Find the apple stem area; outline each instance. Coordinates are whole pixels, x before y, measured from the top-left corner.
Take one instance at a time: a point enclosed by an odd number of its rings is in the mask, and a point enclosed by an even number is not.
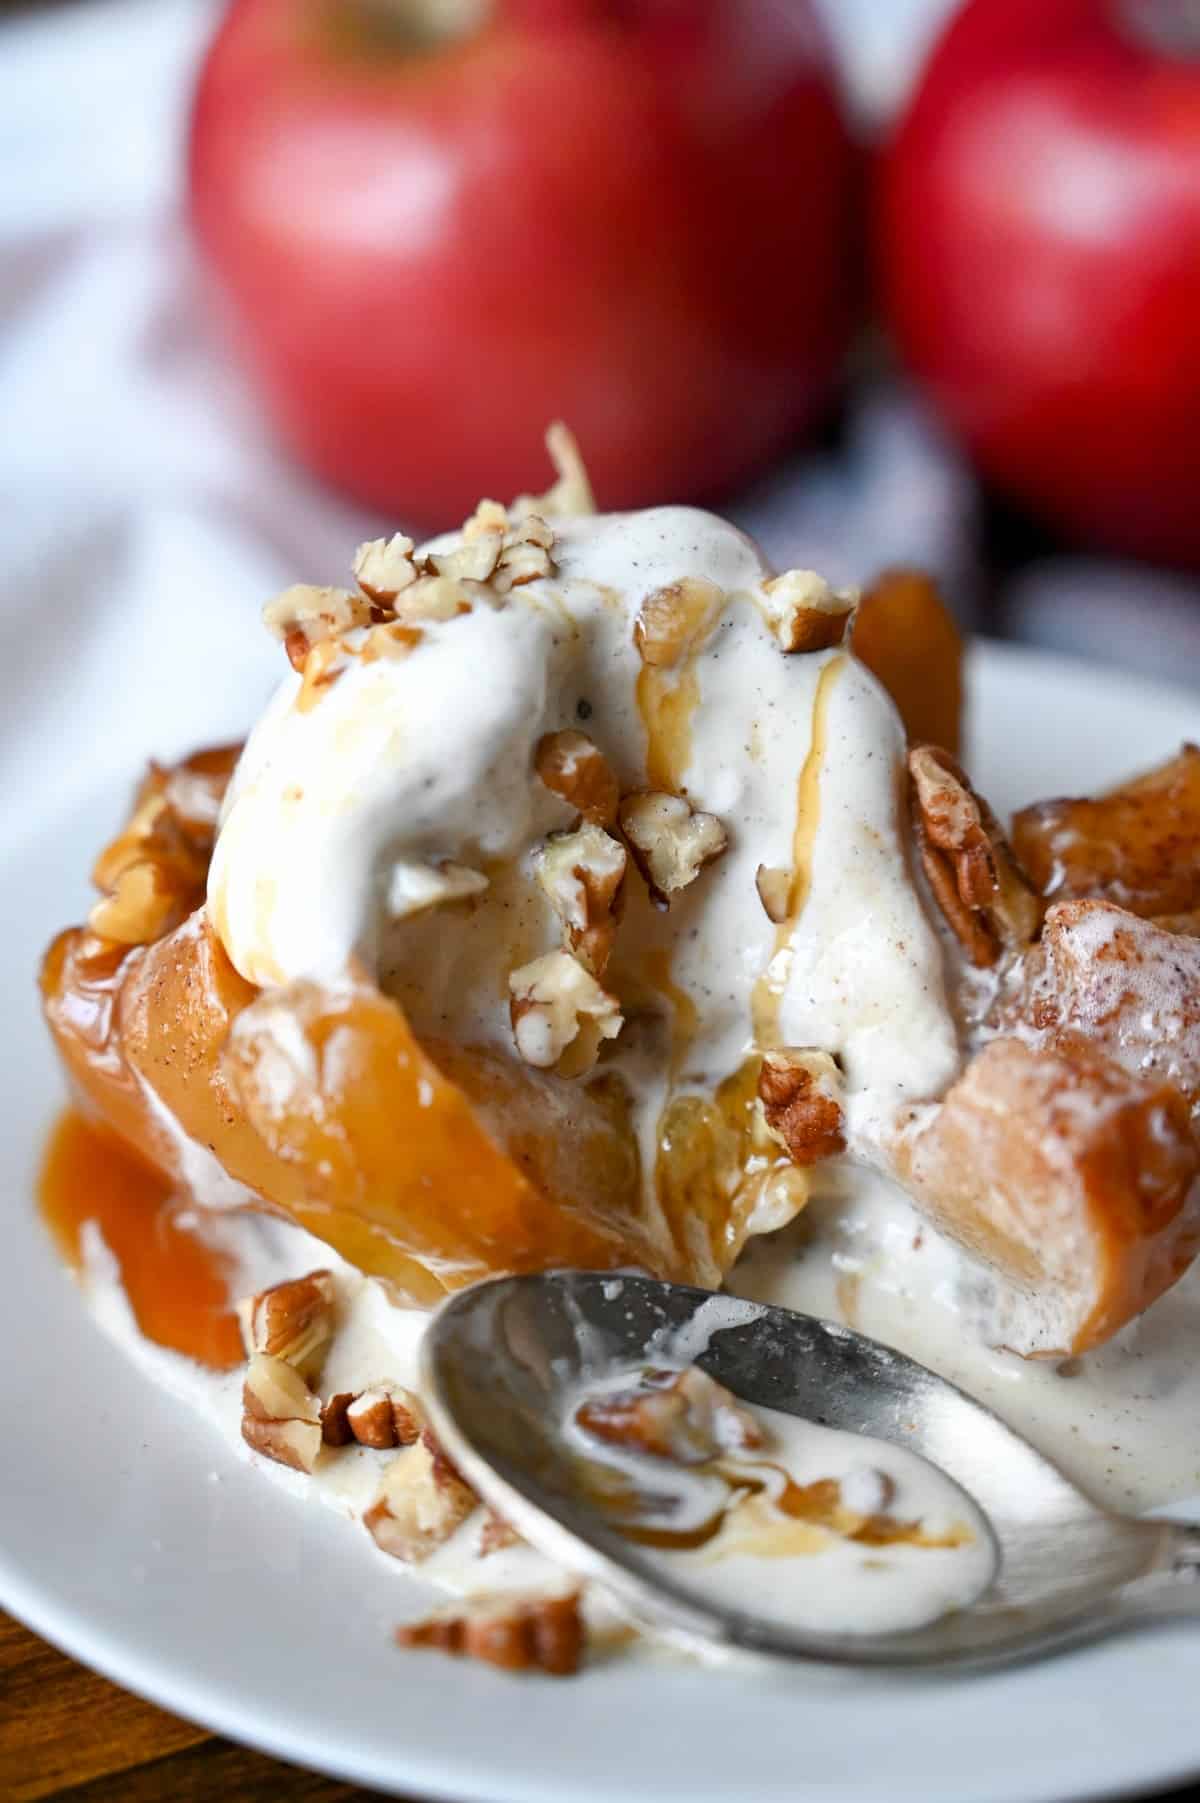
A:
[[[1200,0],[1117,0],[1117,14],[1127,36],[1139,47],[1153,54],[1184,60],[1200,60]]]
[[[350,0],[335,0],[324,9],[331,36],[345,47],[355,50],[407,52],[433,51],[474,34],[495,10],[488,0]]]

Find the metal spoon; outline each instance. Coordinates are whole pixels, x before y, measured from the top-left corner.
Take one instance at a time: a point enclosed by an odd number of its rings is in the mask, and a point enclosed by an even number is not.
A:
[[[646,1625],[709,1643],[802,1659],[873,1666],[980,1665],[1024,1658],[1166,1618],[1200,1615],[1200,1526],[1118,1516],[1098,1506],[984,1406],[910,1359],[843,1327],[797,1313],[636,1276],[563,1272],[490,1281],[454,1297],[436,1316],[423,1340],[423,1377],[434,1429],[470,1483],[531,1543],[562,1567],[600,1583]],[[924,1456],[964,1487],[988,1517],[999,1549],[998,1574],[979,1602],[920,1629],[892,1635],[827,1635],[789,1628],[731,1609],[665,1577],[637,1545],[613,1530],[581,1493],[556,1431],[578,1383],[609,1369],[669,1361],[673,1348],[678,1362],[696,1362],[743,1400],[895,1443]]]

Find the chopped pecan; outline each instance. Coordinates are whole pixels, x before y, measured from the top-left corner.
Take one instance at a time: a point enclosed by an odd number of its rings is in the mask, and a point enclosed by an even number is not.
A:
[[[716,816],[694,810],[685,798],[670,794],[645,790],[629,793],[621,802],[618,815],[620,827],[657,906],[669,907],[671,897],[690,885],[704,867],[723,855],[728,843],[726,830]]]
[[[796,569],[767,581],[763,586],[769,622],[782,649],[787,653],[807,653],[826,649],[840,644],[859,597],[856,590],[835,591],[817,572]]]
[[[111,892],[93,904],[88,917],[92,930],[105,939],[127,945],[148,944],[158,939],[179,921],[179,896],[160,862],[147,859],[130,865],[116,878]]]
[[[494,1510],[489,1508],[486,1512],[481,1528],[478,1551],[481,1558],[522,1543],[522,1538],[515,1528]]]
[[[448,552],[430,554],[429,562],[441,577],[456,581],[487,582],[496,570],[505,541],[508,526],[506,521],[503,527],[498,525],[482,530],[476,523],[476,529],[468,535],[465,527],[460,543]]]
[[[498,533],[502,541],[511,526],[507,511],[499,502],[485,498],[479,502],[475,512],[463,525],[462,535],[465,542],[479,537]]]
[[[298,672],[303,671],[310,651],[318,644],[334,639],[356,627],[370,623],[371,614],[368,602],[361,596],[340,588],[298,584],[288,588],[267,605],[263,612],[264,625],[285,644],[290,663]]]
[[[619,1004],[572,953],[560,950],[546,955],[512,972],[509,978],[511,1018],[516,1046],[524,1061],[540,1069],[555,1068],[560,1076],[579,1076],[593,1067],[603,1040],[617,1037],[623,1023]]]
[[[321,1419],[322,1437],[325,1444],[334,1447],[342,1447],[352,1444],[355,1438],[348,1421],[348,1408],[355,1399],[353,1392],[337,1392],[324,1401],[321,1408]]]
[[[617,779],[604,755],[587,734],[571,729],[546,734],[539,742],[535,754],[535,770],[542,783],[592,824],[610,828],[616,823],[619,795]]]
[[[476,600],[488,598],[485,585],[473,582],[460,574],[438,574],[421,575],[395,599],[396,618],[411,625],[442,622],[470,613]]]
[[[407,1563],[422,1563],[457,1530],[475,1508],[476,1498],[427,1429],[419,1440],[404,1450],[384,1468],[379,1495],[362,1518],[380,1550]]]
[[[737,1400],[732,1393],[696,1365],[682,1370],[645,1369],[631,1387],[598,1394],[582,1402],[574,1417],[579,1427],[597,1438],[682,1464],[702,1463],[725,1452],[750,1450],[761,1446],[765,1439],[759,1422]]]
[[[923,867],[936,901],[972,963],[981,967],[994,964],[1004,949],[1025,949],[1039,931],[1042,905],[1011,851],[990,806],[972,790],[956,761],[938,748],[926,745],[913,748],[909,754],[915,821]]]
[[[530,512],[520,517],[506,535],[493,579],[493,586],[502,595],[531,581],[548,577],[555,571],[551,553],[554,543],[554,532],[538,513]]]
[[[593,976],[602,976],[612,950],[620,914],[627,860],[624,846],[603,829],[586,822],[574,831],[550,835],[535,854],[535,872],[539,883],[564,926],[570,948]]]
[[[419,572],[413,557],[413,541],[400,534],[395,534],[389,539],[380,538],[360,545],[355,554],[352,569],[360,590],[380,610],[391,613],[399,595],[417,580]]]
[[[419,1440],[424,1426],[423,1412],[416,1395],[401,1386],[380,1384],[363,1391],[351,1401],[346,1411],[347,1426],[354,1440],[363,1445],[381,1450],[410,1446]]]
[[[302,682],[295,706],[300,713],[307,713],[315,707],[323,695],[340,678],[349,662],[345,646],[338,638],[328,638],[315,643],[305,653],[302,664]]]
[[[203,891],[212,834],[188,832],[169,801],[165,780],[151,773],[127,826],[98,856],[92,873],[95,886],[105,892],[89,912],[89,925],[96,934],[114,943],[132,945],[152,943],[187,917]]]
[[[441,864],[398,863],[394,865],[388,883],[388,912],[393,919],[402,919],[434,907],[468,899],[484,892],[489,886],[488,876],[467,866],[446,862]]]
[[[764,1053],[758,1081],[758,1093],[769,1132],[787,1150],[793,1164],[810,1165],[845,1151],[844,1122],[840,1099],[841,1075],[834,1057],[822,1050],[782,1049]]]
[[[253,1450],[304,1473],[312,1473],[322,1444],[321,1404],[298,1371],[281,1359],[261,1352],[250,1359],[243,1386],[242,1437]]]
[[[700,649],[716,624],[725,603],[724,591],[706,579],[686,577],[654,591],[643,601],[634,629],[634,642],[644,665],[659,668],[674,668]]]
[[[282,1282],[255,1296],[249,1308],[249,1337],[251,1351],[283,1360],[310,1382],[318,1377],[333,1335],[335,1322],[335,1289],[331,1272],[322,1268],[300,1278]]]
[[[788,919],[791,905],[792,873],[789,869],[760,865],[756,869],[756,889],[767,917],[774,924],[781,924]]]
[[[584,1646],[584,1629],[577,1592],[560,1597],[519,1598],[514,1596],[476,1597],[452,1604],[416,1623],[405,1625],[396,1630],[396,1642],[400,1647],[436,1649],[457,1656],[471,1657],[510,1671],[541,1671],[554,1676],[572,1675],[578,1670]]]

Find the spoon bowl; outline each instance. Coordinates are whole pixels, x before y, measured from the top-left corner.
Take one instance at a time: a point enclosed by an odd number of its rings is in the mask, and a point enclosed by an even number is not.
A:
[[[824,1662],[901,1667],[994,1663],[1031,1656],[1161,1618],[1200,1612],[1200,1528],[1119,1516],[1096,1504],[989,1410],[912,1359],[844,1327],[791,1311],[642,1277],[570,1271],[493,1280],[451,1298],[430,1324],[421,1353],[433,1427],[452,1458],[483,1498],[553,1562],[604,1586],[632,1615],[656,1630],[730,1648]],[[608,1525],[582,1490],[559,1431],[579,1386],[608,1372],[656,1363],[696,1364],[745,1402],[895,1444],[922,1456],[958,1483],[984,1512],[995,1538],[997,1558],[994,1580],[976,1603],[914,1630],[888,1634],[827,1634],[782,1625],[730,1607],[672,1579],[635,1544]]]

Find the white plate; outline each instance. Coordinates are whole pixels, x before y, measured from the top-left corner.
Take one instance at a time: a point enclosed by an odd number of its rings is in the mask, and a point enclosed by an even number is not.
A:
[[[571,1682],[507,1678],[477,1666],[392,1651],[388,1639],[409,1579],[382,1567],[360,1531],[269,1486],[144,1379],[92,1326],[33,1215],[30,1181],[61,1089],[32,998],[32,973],[43,941],[82,907],[86,864],[121,799],[114,788],[89,796],[65,779],[56,811],[40,791],[33,816],[9,809],[6,924],[0,973],[7,1128],[2,1151],[6,1225],[0,1312],[0,1423],[5,1451],[0,1501],[0,1601],[39,1632],[128,1687],[214,1729],[282,1756],[378,1788],[497,1803],[695,1803],[781,1797],[825,1803],[1060,1803],[1177,1781],[1200,1769],[1200,1634],[1165,1630],[1008,1673],[952,1681],[898,1679],[777,1666],[713,1673],[681,1663],[610,1662]],[[975,771],[1000,808],[1052,791],[1093,788],[1200,735],[1200,709],[1191,696],[1015,649],[986,647],[975,659]],[[27,751],[40,778],[61,749],[45,732]],[[19,710],[18,676],[0,670],[0,707]],[[123,733],[141,704],[134,682],[121,698]]]

